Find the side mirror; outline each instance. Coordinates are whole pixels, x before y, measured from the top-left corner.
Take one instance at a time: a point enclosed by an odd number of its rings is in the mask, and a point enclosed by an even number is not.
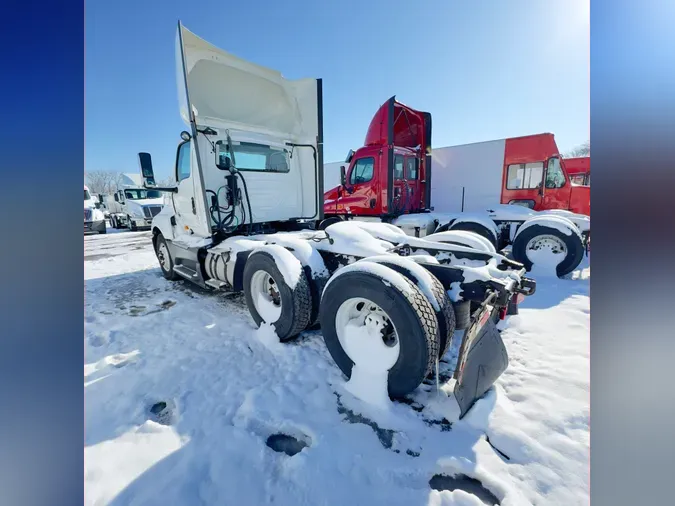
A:
[[[144,187],[154,187],[155,185],[154,171],[153,171],[151,155],[148,153],[140,152],[142,153],[138,153],[139,163],[140,168]]]
[[[215,164],[219,170],[228,171],[232,169],[231,159],[227,155],[227,151],[222,151],[221,149],[223,145],[222,141],[218,141],[216,144],[217,148],[216,150],[216,155]]]
[[[350,163],[355,153],[354,151],[350,149],[345,160],[345,163]]]
[[[180,135],[181,139],[186,142],[190,141],[192,137],[190,133],[186,131],[182,131]]]
[[[345,186],[346,182],[346,171],[345,166],[341,166],[340,169],[340,177],[341,185],[344,186]]]

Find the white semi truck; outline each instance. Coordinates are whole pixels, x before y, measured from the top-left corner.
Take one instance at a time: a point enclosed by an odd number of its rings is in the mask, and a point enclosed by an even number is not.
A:
[[[126,187],[114,193],[112,201],[109,203],[111,226],[116,229],[127,228],[133,231],[150,228],[154,217],[161,211],[164,203],[162,192],[156,190],[137,187]]]
[[[370,350],[391,360],[387,374],[387,389],[392,398],[408,395],[433,373],[435,363],[445,354],[457,334],[462,337],[454,391],[463,416],[505,370],[509,360],[494,321],[517,312],[518,301],[534,292],[536,283],[525,277],[525,266],[500,255],[482,236],[466,231],[445,232],[424,238],[412,237],[390,223],[340,222],[318,231],[323,215],[323,128],[322,83],[320,79],[287,80],[279,73],[228,54],[186,30],[179,22],[176,48],[180,112],[189,130],[181,133],[176,156],[176,186],[157,188],[150,153],[138,153],[143,183],[148,192],[167,192],[171,201],[152,219],[152,240],[163,276],[170,280],[184,278],[209,290],[243,291],[252,319],[259,325],[271,325],[281,341],[288,341],[312,325],[320,324],[325,344],[338,367],[350,378],[355,361],[368,368],[350,342],[356,333],[370,343]],[[405,256],[411,247],[423,253]]]
[[[84,233],[94,233],[105,234],[107,230],[106,227],[105,217],[103,213],[99,208],[99,204],[96,196],[91,193],[88,187],[84,184]]]

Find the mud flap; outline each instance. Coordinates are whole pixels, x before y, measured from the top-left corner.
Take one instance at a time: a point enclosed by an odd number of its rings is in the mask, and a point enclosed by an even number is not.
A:
[[[460,408],[460,419],[463,418],[476,401],[481,398],[508,367],[508,353],[491,315],[493,309],[489,306],[483,308],[474,322],[465,333],[461,346],[456,369],[454,375],[456,382],[454,389],[455,396]]]

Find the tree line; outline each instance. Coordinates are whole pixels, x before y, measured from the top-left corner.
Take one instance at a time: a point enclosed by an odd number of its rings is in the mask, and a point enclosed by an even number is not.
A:
[[[122,188],[123,174],[122,172],[107,171],[98,170],[100,171],[93,171],[85,172],[85,183],[93,194],[112,194]],[[158,186],[163,187],[175,185],[175,180],[171,177],[158,182]]]

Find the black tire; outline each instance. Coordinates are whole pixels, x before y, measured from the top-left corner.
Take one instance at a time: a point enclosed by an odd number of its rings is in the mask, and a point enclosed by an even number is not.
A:
[[[329,217],[320,222],[318,229],[321,230],[325,230],[325,228],[335,223],[337,223],[343,221],[341,218],[337,217]]]
[[[107,232],[106,226],[104,221],[104,226],[102,230],[99,231],[99,234],[106,234]]]
[[[117,229],[117,228],[114,216],[111,216],[110,219],[111,226],[113,229]]]
[[[133,223],[130,216],[127,216],[127,226],[130,231],[137,231],[138,229]]]
[[[562,277],[573,271],[580,263],[583,258],[584,252],[584,247],[581,239],[578,234],[573,232],[569,235],[567,235],[557,229],[543,225],[531,225],[518,234],[513,242],[512,251],[513,258],[524,265],[528,272],[531,270],[533,265],[526,255],[526,247],[529,241],[534,238],[541,235],[551,235],[557,237],[565,244],[567,251],[566,256],[556,269],[558,277]]]
[[[437,349],[440,351],[438,356],[439,360],[445,355],[451,344],[452,337],[456,328],[455,312],[451,301],[440,281],[432,274],[428,272],[433,281],[432,292],[440,308],[440,311],[434,311],[437,319],[438,335],[438,342]],[[418,284],[415,275],[407,269],[396,264],[390,263],[384,261],[379,263],[388,267],[405,276],[414,283]]]
[[[167,243],[165,239],[160,232],[155,238],[153,242],[154,247],[156,255],[158,259],[163,276],[168,280],[173,281],[179,279],[180,276],[173,270],[174,264],[173,260],[170,254],[170,250]],[[169,264],[168,270],[164,267],[163,263],[160,257],[160,246],[162,243],[165,246]]]
[[[263,323],[263,319],[256,310],[251,291],[251,282],[254,274],[259,271],[265,271],[273,278],[277,286],[281,299],[281,314],[278,320],[273,324],[280,341],[287,341],[295,337],[307,327],[311,320],[312,304],[312,298],[309,284],[305,274],[301,275],[297,285],[293,289],[288,286],[278,268],[274,259],[268,252],[258,251],[249,256],[244,267],[243,278],[244,294],[249,311],[255,322],[259,326]]]
[[[388,377],[388,392],[391,398],[400,398],[415,390],[432,371],[438,355],[437,319],[431,304],[414,283],[406,280],[411,288],[410,293],[404,292],[391,283],[384,284],[378,275],[366,272],[352,271],[339,276],[328,284],[322,297],[320,319],[324,341],[333,359],[347,378],[351,377],[353,362],[342,348],[336,331],[335,322],[338,310],[345,301],[352,298],[363,298],[371,301],[387,313],[397,331],[400,344],[400,351],[398,359],[394,366],[390,369]]]
[[[305,266],[303,270],[308,280],[310,288],[312,301],[312,307],[310,316],[310,320],[306,328],[308,329],[313,328],[318,328],[319,324],[319,318],[321,299],[321,295],[326,284],[329,278],[323,277],[313,277],[310,267]]]
[[[491,242],[496,250],[498,246],[497,240],[499,239],[495,236],[494,232],[483,225],[473,222],[461,222],[454,224],[450,225],[447,230],[460,230],[473,232],[485,238]]]

